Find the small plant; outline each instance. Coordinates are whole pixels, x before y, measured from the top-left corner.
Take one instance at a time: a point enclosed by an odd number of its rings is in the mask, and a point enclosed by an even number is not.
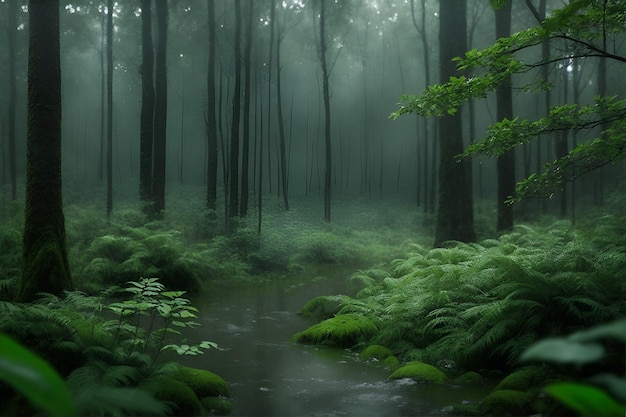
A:
[[[124,344],[130,355],[134,350],[144,354],[148,348],[155,348],[154,358],[158,357],[159,352],[166,350],[171,350],[181,355],[194,355],[203,354],[203,350],[218,347],[214,342],[203,341],[196,345],[183,344],[186,340],[180,345],[171,343],[166,344],[168,334],[182,334],[177,328],[191,328],[200,325],[192,320],[196,318],[197,309],[191,305],[189,300],[182,297],[186,291],[165,291],[164,285],[158,282],[158,278],[142,278],[138,281],[130,281],[123,291],[133,294],[130,299],[119,302],[111,302],[107,308],[119,317],[110,323],[116,338]]]

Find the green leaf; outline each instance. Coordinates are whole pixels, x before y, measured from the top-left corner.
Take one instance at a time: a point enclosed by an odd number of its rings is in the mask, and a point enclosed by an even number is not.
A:
[[[570,408],[584,416],[596,417],[611,416],[622,416],[626,415],[626,406],[618,403],[606,393],[600,389],[589,385],[573,383],[558,383],[547,386],[544,390],[550,395]]]
[[[608,324],[597,326],[587,330],[577,332],[568,337],[575,342],[582,342],[601,339],[610,338],[615,339],[622,342],[626,341],[626,319],[622,319]]]
[[[70,395],[61,377],[48,363],[19,344],[6,335],[0,334],[0,379],[5,381],[24,395],[35,405],[54,416],[63,417],[75,416],[77,412]]]
[[[534,360],[558,363],[572,363],[580,365],[596,361],[603,357],[604,353],[604,349],[601,345],[594,343],[584,344],[562,338],[543,339],[532,345],[521,355],[520,360],[525,361]]]

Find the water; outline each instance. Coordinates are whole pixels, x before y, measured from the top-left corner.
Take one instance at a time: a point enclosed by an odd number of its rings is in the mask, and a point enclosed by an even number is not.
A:
[[[194,299],[193,303],[200,311],[201,326],[188,335],[190,339],[215,341],[222,350],[212,350],[201,356],[183,358],[183,364],[209,370],[223,377],[228,382],[234,403],[233,416],[298,416],[321,417],[355,416],[366,417],[445,415],[444,409],[452,404],[459,404],[463,401],[476,401],[485,395],[484,389],[478,388],[424,385],[409,380],[387,381],[390,371],[377,363],[358,361],[355,353],[345,350],[299,345],[290,342],[289,337],[315,323],[298,315],[297,311],[314,296],[341,292],[333,282],[302,285],[281,284],[254,288],[249,287],[225,290]]]

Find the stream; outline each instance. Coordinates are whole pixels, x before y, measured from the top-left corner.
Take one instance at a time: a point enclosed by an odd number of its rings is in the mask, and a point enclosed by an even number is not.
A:
[[[200,310],[198,321],[202,326],[185,333],[191,341],[209,340],[217,343],[222,350],[212,349],[203,355],[178,358],[182,364],[215,372],[227,381],[234,404],[231,416],[354,416],[365,417],[447,415],[445,408],[463,401],[477,401],[486,394],[485,388],[425,385],[408,380],[387,381],[390,371],[377,362],[360,362],[355,352],[316,346],[304,346],[290,342],[290,337],[313,324],[312,320],[301,317],[296,313],[310,299],[319,295],[340,294],[342,290],[338,282],[343,280],[297,283],[281,282],[269,285],[241,287],[219,290],[192,299],[192,304]]]

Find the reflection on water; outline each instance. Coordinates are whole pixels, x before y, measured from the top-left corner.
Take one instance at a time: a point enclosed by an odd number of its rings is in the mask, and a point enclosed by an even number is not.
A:
[[[448,405],[478,398],[485,394],[482,390],[470,392],[456,388],[417,384],[410,380],[386,381],[390,371],[374,363],[358,362],[353,352],[293,344],[288,340],[292,335],[313,323],[295,314],[305,302],[317,295],[336,294],[339,290],[326,284],[288,290],[283,286],[237,289],[193,300],[193,304],[200,310],[202,326],[194,330],[195,334],[188,334],[190,339],[215,341],[221,347],[221,351],[212,350],[201,356],[185,358],[181,361],[190,366],[207,369],[222,376],[229,384],[234,403],[233,416],[302,416],[321,417],[344,416],[404,416],[447,415],[442,409]]]

